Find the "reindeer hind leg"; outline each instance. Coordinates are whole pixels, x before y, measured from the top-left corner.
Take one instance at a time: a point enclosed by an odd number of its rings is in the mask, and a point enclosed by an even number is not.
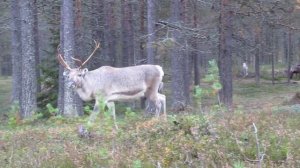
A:
[[[166,96],[162,94],[158,93],[158,97],[159,101],[160,102],[163,109],[162,108],[163,111],[164,119],[167,120],[166,107]],[[161,112],[161,109],[160,110]]]

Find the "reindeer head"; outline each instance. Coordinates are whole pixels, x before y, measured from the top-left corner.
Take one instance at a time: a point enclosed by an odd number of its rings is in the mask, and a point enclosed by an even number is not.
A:
[[[70,86],[73,88],[81,88],[85,76],[88,71],[88,69],[83,67],[89,60],[94,54],[99,47],[100,47],[100,43],[94,41],[95,43],[95,48],[94,50],[87,59],[83,62],[80,60],[72,57],[73,60],[79,63],[79,67],[75,68],[71,68],[64,59],[62,55],[59,51],[59,48],[58,51],[57,58],[61,65],[64,66],[65,70],[63,75],[67,77],[68,86]]]
[[[82,69],[78,68],[73,68],[75,69],[71,69],[67,71],[65,71],[63,75],[67,78],[68,86],[72,87],[73,88],[81,88],[82,86],[82,84],[84,80],[85,75],[88,71],[88,69],[86,68]]]

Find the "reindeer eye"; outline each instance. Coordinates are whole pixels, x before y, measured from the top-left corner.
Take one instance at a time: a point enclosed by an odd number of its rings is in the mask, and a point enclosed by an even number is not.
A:
[[[81,75],[83,74],[78,74],[79,77],[83,76]]]

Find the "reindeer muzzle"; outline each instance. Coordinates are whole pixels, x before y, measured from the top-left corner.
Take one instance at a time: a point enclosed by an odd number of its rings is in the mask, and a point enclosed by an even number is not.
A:
[[[67,79],[66,84],[68,88],[72,88],[72,89],[76,88],[76,86],[75,82],[71,81],[68,81]]]

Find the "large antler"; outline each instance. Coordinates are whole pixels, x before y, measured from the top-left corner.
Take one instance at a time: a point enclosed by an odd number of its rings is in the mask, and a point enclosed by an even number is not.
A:
[[[94,50],[86,60],[81,64],[80,68],[84,66],[94,54],[99,47],[100,49],[100,43],[94,40],[95,45],[95,49]]]
[[[68,69],[69,70],[71,70],[70,66],[69,66],[63,58],[59,50],[60,50],[60,46],[58,46],[57,51],[57,58],[61,65]]]

